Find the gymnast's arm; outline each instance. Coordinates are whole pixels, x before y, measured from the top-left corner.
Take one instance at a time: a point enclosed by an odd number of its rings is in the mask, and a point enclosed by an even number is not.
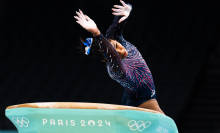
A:
[[[80,12],[76,12],[78,16],[74,16],[77,20],[76,22],[78,23],[85,29],[89,32],[96,38],[99,44],[101,50],[103,54],[107,59],[109,64],[109,67],[111,67],[113,71],[116,75],[123,75],[125,74],[125,70],[122,65],[121,63],[121,59],[118,53],[112,45],[101,33],[97,27],[94,21],[91,19],[86,15],[85,16],[81,10],[78,11]]]
[[[112,24],[111,25],[108,29],[106,33],[107,38],[108,38],[119,41],[120,43],[123,39],[122,32],[126,23],[128,16],[129,16],[132,9],[132,5],[128,4],[126,4],[122,1],[121,0],[122,6],[118,5],[114,5],[115,8],[113,8],[111,9],[115,12],[113,12],[113,15],[115,15],[115,17]]]

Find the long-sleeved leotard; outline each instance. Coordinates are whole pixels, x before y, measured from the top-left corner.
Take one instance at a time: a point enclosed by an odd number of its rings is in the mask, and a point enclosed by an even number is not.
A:
[[[101,34],[98,36],[96,38],[99,44],[100,48],[107,59],[108,60],[107,67],[108,72],[111,78],[115,80],[121,84],[125,89],[122,101],[123,106],[124,105],[134,106],[138,107],[141,104],[148,100],[156,98],[154,82],[150,71],[145,61],[140,53],[135,46],[130,43],[123,38],[122,33],[124,27],[127,19],[120,23],[117,22],[120,20],[121,16],[115,16],[113,23],[108,29],[105,37]],[[107,38],[115,40],[122,44],[128,52],[128,55],[125,59],[121,60],[119,55],[118,53],[106,38]]]

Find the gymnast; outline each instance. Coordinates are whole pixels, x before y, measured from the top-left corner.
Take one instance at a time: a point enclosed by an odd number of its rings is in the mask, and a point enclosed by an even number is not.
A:
[[[122,105],[132,106],[149,109],[155,110],[159,112],[164,114],[160,108],[158,103],[156,99],[155,85],[154,84],[152,75],[145,61],[140,53],[134,45],[124,39],[122,35],[122,32],[128,17],[132,9],[132,6],[120,0],[123,5],[114,5],[113,12],[112,14],[115,15],[112,25],[109,27],[105,36],[100,32],[95,23],[95,22],[86,15],[84,15],[82,11],[76,12],[77,16],[73,16],[77,20],[76,22],[93,35],[95,39],[91,38],[87,38],[85,41],[81,40],[81,48],[82,46],[86,55],[92,56],[96,56],[98,57],[103,56],[104,62],[106,62],[107,70],[111,78],[121,84],[125,88],[122,100]]]

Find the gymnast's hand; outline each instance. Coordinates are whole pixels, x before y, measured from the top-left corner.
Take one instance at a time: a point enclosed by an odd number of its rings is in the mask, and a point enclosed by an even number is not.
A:
[[[78,13],[76,10],[76,14],[79,16],[75,16],[73,17],[77,20],[76,22],[81,25],[84,29],[93,34],[93,36],[97,36],[101,33],[100,32],[95,23],[95,22],[86,15],[85,16],[81,10],[80,9]]]
[[[112,8],[113,11],[115,11],[111,14],[118,16],[124,16],[119,20],[119,24],[120,23],[123,21],[130,15],[131,7],[123,2],[122,0],[119,1],[121,2],[123,6],[118,5],[114,5],[115,8]]]

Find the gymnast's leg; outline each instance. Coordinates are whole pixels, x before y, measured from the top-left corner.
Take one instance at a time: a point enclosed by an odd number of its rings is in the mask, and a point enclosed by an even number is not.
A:
[[[154,110],[159,112],[163,114],[165,113],[160,109],[160,108],[158,103],[156,99],[151,99],[147,101],[138,106],[138,107],[143,108]]]

